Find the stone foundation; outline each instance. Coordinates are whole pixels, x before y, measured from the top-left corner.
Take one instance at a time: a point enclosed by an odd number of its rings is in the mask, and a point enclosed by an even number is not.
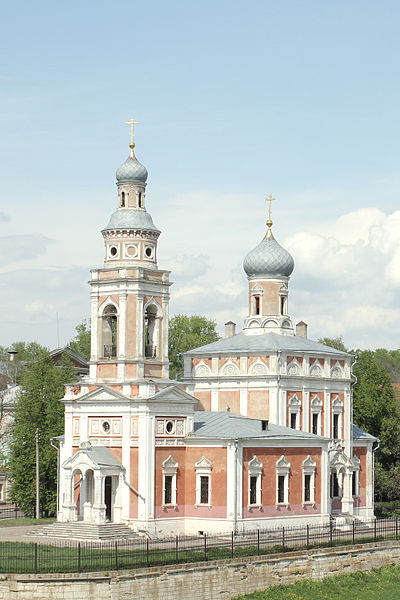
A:
[[[126,600],[130,598],[137,598],[141,600],[164,600],[169,597],[178,600],[229,600],[240,593],[244,594],[263,589],[276,584],[290,584],[302,578],[320,579],[324,576],[360,570],[366,571],[392,563],[400,563],[400,542],[386,542],[290,553],[272,556],[268,555],[255,557],[143,569],[134,571],[123,571],[107,573],[36,575],[0,575],[0,600],[54,600]]]

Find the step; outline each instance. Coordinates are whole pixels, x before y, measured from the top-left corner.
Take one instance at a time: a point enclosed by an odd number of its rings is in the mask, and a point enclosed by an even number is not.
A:
[[[110,523],[104,524],[94,524],[79,522],[68,522],[66,523],[55,523],[37,528],[28,533],[28,535],[37,536],[44,536],[62,538],[68,538],[76,540],[106,540],[129,539],[140,539],[140,536],[128,526],[123,524],[114,524]]]

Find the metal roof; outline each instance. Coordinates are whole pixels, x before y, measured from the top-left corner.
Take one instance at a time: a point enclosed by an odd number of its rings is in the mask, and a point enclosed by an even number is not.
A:
[[[323,354],[330,354],[342,357],[350,356],[350,354],[301,336],[291,335],[281,335],[271,332],[263,334],[246,334],[242,332],[235,335],[185,352],[186,355],[205,355],[248,352],[249,351],[260,354],[264,354],[281,350],[293,352],[305,352]]]
[[[328,438],[297,430],[269,423],[266,431],[262,431],[262,421],[228,412],[216,412],[196,411],[194,414],[194,432],[187,437],[193,438],[247,439],[246,438],[274,439],[323,440],[327,442]]]
[[[270,231],[269,231],[260,243],[252,250],[248,253],[244,260],[243,267],[248,277],[259,276],[290,276],[294,268],[294,260],[290,253],[277,242]]]
[[[366,432],[364,430],[357,426],[353,424],[353,439],[356,440],[369,440],[378,441],[378,438],[377,438]]]
[[[151,215],[144,209],[119,209],[113,213],[108,224],[103,231],[113,229],[141,229],[149,231],[160,232],[154,225]]]

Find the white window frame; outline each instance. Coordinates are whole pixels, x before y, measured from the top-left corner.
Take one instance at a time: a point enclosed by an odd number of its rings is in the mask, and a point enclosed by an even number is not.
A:
[[[167,459],[163,461],[162,466],[163,475],[162,506],[177,506],[177,476],[178,464],[171,455]],[[171,489],[171,502],[166,504],[165,500],[165,495],[166,489],[165,484],[166,476],[172,476]]]
[[[315,504],[315,480],[316,462],[312,459],[311,455],[307,455],[309,456],[304,460],[302,464],[303,476],[303,504]],[[310,476],[310,499],[308,500],[305,499],[305,479],[306,475]]]
[[[289,504],[289,483],[290,467],[290,463],[283,454],[276,463],[276,505],[281,506]],[[284,501],[279,503],[279,485],[278,487],[279,480],[279,476],[284,476]]]
[[[331,419],[331,439],[343,440],[343,403],[339,396],[337,395],[332,402]],[[333,433],[334,435],[334,415],[339,415],[338,422],[338,437],[334,439]]]
[[[248,507],[262,507],[262,484],[261,486],[262,479],[262,474],[263,464],[255,454],[253,458],[248,464]],[[251,486],[250,488],[251,477],[256,477],[256,502],[252,504],[251,501]]]
[[[296,425],[295,430],[301,430],[301,401],[298,397],[296,393],[289,401],[289,422],[288,427],[292,428],[291,427],[291,416],[292,414],[296,415]]]
[[[211,487],[211,480],[212,462],[203,456],[200,460],[195,463],[196,477],[196,498],[195,507],[199,507],[203,506],[211,507],[212,490]],[[204,476],[208,477],[208,503],[201,503],[201,477],[205,477]]]
[[[313,415],[316,414],[318,415],[317,435],[322,435],[322,400],[318,397],[320,396],[315,395],[311,402],[311,415],[310,432],[313,433]]]

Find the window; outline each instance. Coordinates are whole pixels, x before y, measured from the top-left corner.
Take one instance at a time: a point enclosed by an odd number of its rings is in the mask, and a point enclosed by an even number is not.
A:
[[[172,502],[172,482],[173,476],[171,475],[165,475],[164,480],[164,504],[171,504]]]
[[[285,480],[286,476],[282,475],[278,475],[278,503],[284,503],[285,501]]]
[[[289,402],[289,426],[293,429],[301,429],[300,423],[301,409],[301,401],[296,394],[292,396]]]
[[[315,503],[315,479],[316,463],[309,454],[308,457],[304,460],[302,464],[303,474],[303,503]]]
[[[106,358],[115,358],[117,355],[117,320],[118,322],[117,313],[117,308],[113,305],[108,305],[103,309],[102,320],[102,335],[103,357]]]
[[[211,477],[212,463],[203,456],[200,460],[195,463],[196,477],[196,502],[195,506],[211,506]]]
[[[201,475],[200,478],[200,504],[209,504],[209,476],[207,475]]]
[[[286,297],[284,296],[280,296],[280,314],[283,315],[287,312],[285,310],[286,306]]]
[[[316,435],[320,434],[319,433],[319,413],[313,413],[312,416],[312,433]]]
[[[260,296],[255,296],[255,314],[258,315],[260,314]]]
[[[331,434],[333,439],[342,439],[342,425],[343,407],[343,403],[338,395],[336,396],[332,403],[332,430]]]
[[[360,478],[359,480],[360,472],[360,461],[359,459],[355,454],[352,458],[353,467],[352,478],[352,496],[357,498],[360,494]]]
[[[171,454],[162,464],[163,470],[163,505],[169,506],[176,506],[177,500],[177,476],[178,464],[173,458]]]
[[[333,437],[334,439],[338,439],[339,437],[339,414],[335,413],[334,415],[333,413]]]
[[[262,470],[263,466],[261,462],[256,455],[253,459],[248,462],[249,477],[249,489],[248,502],[249,506],[262,506],[262,495],[261,484]]]
[[[140,191],[138,194],[138,207],[141,208],[142,208],[142,194]]]
[[[125,192],[123,192],[125,191],[121,192],[121,207],[125,207]]]
[[[157,339],[158,335],[157,310],[156,306],[152,304],[146,308],[145,315],[145,326],[144,330],[145,340],[145,357],[150,358],[155,358],[157,355]]]
[[[276,481],[276,500],[277,504],[289,504],[289,483],[290,463],[283,454],[280,459],[276,463],[277,476]]]

